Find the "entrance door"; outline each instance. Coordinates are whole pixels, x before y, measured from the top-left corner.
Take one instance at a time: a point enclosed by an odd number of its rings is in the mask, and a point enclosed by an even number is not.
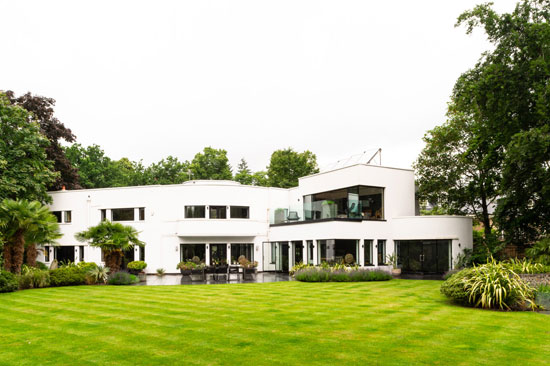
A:
[[[450,266],[449,260],[450,256],[450,240],[407,240],[398,242],[400,256],[399,261],[402,265],[402,271],[406,273],[443,273],[449,270]]]

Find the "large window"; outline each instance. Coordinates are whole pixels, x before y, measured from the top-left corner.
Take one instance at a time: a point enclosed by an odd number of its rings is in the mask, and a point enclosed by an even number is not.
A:
[[[377,255],[378,265],[382,265],[386,263],[386,240],[377,240]]]
[[[145,219],[145,209],[146,208],[143,207],[139,208],[139,219],[140,221],[144,221]]]
[[[50,262],[50,246],[45,246],[44,249],[44,257],[45,257],[44,261],[46,262]]]
[[[346,256],[349,254],[351,255],[350,259],[352,260],[350,264],[357,263],[358,257],[358,240],[353,240],[333,239],[331,240],[322,240],[318,241],[319,246],[318,249],[319,253],[318,255],[319,263],[325,262],[332,263],[345,263]]]
[[[225,206],[210,206],[209,211],[209,218],[212,219],[226,219],[227,217],[227,207]]]
[[[303,245],[302,241],[293,241],[294,253],[294,264],[303,263],[304,263],[303,254]]]
[[[254,261],[254,245],[252,244],[243,244],[239,243],[235,244],[231,243],[231,263],[235,264],[236,263],[238,262],[238,258],[242,255],[247,259],[250,261]]]
[[[72,212],[70,211],[64,211],[64,222],[67,223],[71,223],[72,221]]]
[[[226,264],[227,262],[227,244],[223,243],[225,244],[209,244],[210,250],[210,263],[213,265]]]
[[[191,261],[195,256],[198,257],[201,262],[205,263],[205,255],[206,251],[205,248],[205,244],[180,244],[180,261]]]
[[[185,218],[205,218],[205,206],[185,206]]]
[[[115,209],[111,209],[111,217],[113,222],[118,221],[134,221],[134,208],[119,208]]]
[[[364,240],[364,264],[367,265],[373,265],[373,240]]]
[[[270,243],[271,251],[271,259],[270,264],[275,264],[276,262],[276,256],[277,244],[276,242],[272,242]]]
[[[304,196],[303,201],[304,212],[306,220],[332,219],[354,219],[377,220],[384,219],[384,210],[383,205],[384,189],[379,187],[357,186],[351,187]]]
[[[249,217],[249,207],[247,206],[231,206],[230,209],[230,216],[231,218],[235,218],[248,219]]]
[[[308,251],[307,258],[307,263],[312,265],[313,263],[313,259],[314,247],[313,242],[312,240],[308,240],[306,243],[307,247],[307,253]]]
[[[84,252],[84,246],[79,246],[79,261],[83,262],[85,260],[84,257],[85,259]]]

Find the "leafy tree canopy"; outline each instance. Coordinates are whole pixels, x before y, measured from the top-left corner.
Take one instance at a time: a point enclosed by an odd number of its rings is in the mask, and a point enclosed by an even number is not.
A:
[[[298,186],[298,178],[319,172],[315,154],[307,150],[301,153],[295,151],[291,148],[280,150],[278,150],[272,153],[270,163],[267,169],[268,182],[269,186],[287,188]]]
[[[416,163],[421,196],[437,198],[445,206],[460,212],[471,212],[484,223],[486,236],[491,233],[488,208],[493,201],[497,203],[495,220],[509,241],[518,244],[532,243],[547,233],[548,209],[546,192],[550,190],[550,181],[547,177],[550,158],[547,147],[550,110],[550,0],[524,0],[518,4],[512,13],[499,14],[493,10],[491,3],[477,6],[459,16],[457,26],[466,25],[468,34],[477,28],[483,29],[494,49],[484,53],[474,67],[461,75],[454,86],[446,124],[428,132],[425,138],[427,144]]]
[[[40,129],[37,123],[33,121],[28,111],[19,106],[11,104],[7,96],[0,91],[0,198],[36,200],[42,202],[50,202],[51,198],[47,193],[47,187],[51,185],[58,176],[53,170],[53,163],[47,159],[46,149],[49,144],[48,139],[40,133]]]
[[[4,268],[10,272],[19,273],[23,264],[24,252],[26,248],[32,247],[35,256],[35,244],[51,244],[61,237],[59,230],[59,226],[55,217],[48,208],[37,201],[17,200],[4,199],[0,204],[0,236],[5,243],[3,255],[4,259]]]
[[[202,153],[197,153],[191,163],[190,167],[193,179],[231,180],[233,178],[231,168],[228,161],[227,155],[227,151],[222,149],[216,149],[209,147],[205,147]]]
[[[59,173],[55,181],[47,187],[50,190],[58,190],[65,186],[69,189],[76,189],[81,188],[77,171],[71,164],[67,158],[63,149],[60,144],[60,140],[64,140],[67,142],[74,142],[76,138],[72,132],[54,116],[54,109],[55,101],[54,99],[27,93],[16,98],[12,91],[7,91],[6,95],[12,104],[20,106],[31,113],[28,116],[30,120],[38,123],[41,132],[50,142],[46,149],[47,158],[54,162],[54,170]]]

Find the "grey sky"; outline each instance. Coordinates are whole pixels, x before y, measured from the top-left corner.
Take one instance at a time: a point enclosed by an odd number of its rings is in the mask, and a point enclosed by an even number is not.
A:
[[[27,91],[55,98],[57,117],[73,130],[82,145],[99,144],[113,158],[127,157],[149,163],[171,155],[187,161],[205,146],[227,149],[233,168],[243,156],[254,170],[264,169],[273,150],[290,146],[298,150],[308,149],[316,153],[321,167],[368,149],[383,148],[383,165],[409,167],[423,146],[421,139],[426,131],[443,122],[448,99],[456,78],[475,63],[481,53],[489,47],[480,30],[467,37],[464,28],[453,28],[457,15],[483,1],[462,0],[458,1],[227,1],[0,1],[0,22],[4,33],[0,63],[0,89],[11,89],[19,94]],[[511,12],[516,1],[496,0],[496,9]]]

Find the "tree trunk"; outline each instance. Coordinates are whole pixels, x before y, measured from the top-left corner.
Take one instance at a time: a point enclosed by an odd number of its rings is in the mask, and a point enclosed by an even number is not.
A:
[[[12,272],[18,274],[21,272],[21,267],[23,263],[24,253],[25,242],[24,233],[22,230],[18,230],[14,236],[14,242],[12,256]]]
[[[4,245],[3,260],[3,266],[5,270],[11,272],[12,270],[12,245],[7,243]]]
[[[491,251],[488,245],[488,241],[492,233],[491,228],[491,224],[489,215],[488,210],[488,206],[486,198],[485,193],[486,192],[482,191],[481,199],[482,207],[482,221],[484,228],[484,240],[483,242],[485,247],[487,251],[488,256],[492,255]]]
[[[34,243],[27,246],[26,251],[26,264],[30,266],[35,267],[36,265],[36,260],[38,253],[36,246]]]
[[[105,262],[106,266],[110,268],[110,273],[114,273],[119,272],[122,259],[122,254],[123,253],[118,250],[114,250],[105,254]]]

